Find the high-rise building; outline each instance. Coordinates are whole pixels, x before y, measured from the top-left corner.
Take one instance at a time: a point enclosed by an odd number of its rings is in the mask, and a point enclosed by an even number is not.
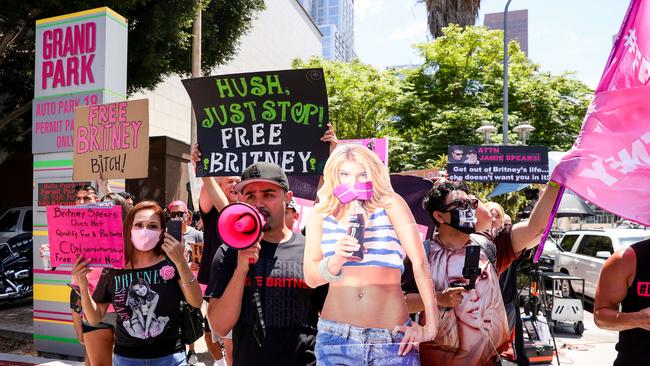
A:
[[[331,60],[351,61],[355,55],[354,48],[354,0],[298,0],[301,4],[310,14],[318,26],[323,36],[323,58]]]
[[[523,10],[509,11],[508,14],[508,41],[515,39],[519,42],[521,49],[524,53],[528,54],[528,9]],[[503,30],[504,22],[504,12],[495,13],[485,14],[483,25],[490,29],[499,29]]]

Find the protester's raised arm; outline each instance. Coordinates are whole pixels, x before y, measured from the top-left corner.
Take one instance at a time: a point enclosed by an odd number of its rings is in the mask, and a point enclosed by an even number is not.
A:
[[[229,202],[225,194],[214,177],[202,177],[203,185],[200,192],[199,201],[200,209],[205,213],[209,212],[214,207],[220,212]],[[200,158],[199,144],[194,144],[191,149],[191,160],[193,164],[196,164]]]
[[[553,184],[549,184],[542,194],[531,213],[528,221],[518,223],[512,226],[512,245],[514,253],[519,253],[524,250],[531,248],[539,244],[536,239],[542,234],[546,226],[559,191],[559,186]]]
[[[221,188],[218,184],[216,178],[212,177],[203,177],[203,186],[200,195],[200,204],[201,208],[204,212],[208,212],[214,206],[220,213],[223,209],[223,208],[229,204],[229,202],[225,194]]]
[[[72,269],[71,274],[78,284],[80,293],[83,312],[86,318],[91,325],[96,325],[102,321],[108,308],[109,303],[104,303],[98,304],[92,299],[88,285],[87,275],[90,271],[89,265],[91,260],[87,260],[80,256],[79,255]]]
[[[329,144],[329,153],[331,154],[336,147],[338,142],[335,132],[331,123],[326,124],[328,128],[325,132],[321,138],[321,141]],[[322,174],[317,185],[316,192],[318,192],[324,183],[324,178]],[[315,203],[316,205],[319,201],[319,198],[320,197],[316,196]]]

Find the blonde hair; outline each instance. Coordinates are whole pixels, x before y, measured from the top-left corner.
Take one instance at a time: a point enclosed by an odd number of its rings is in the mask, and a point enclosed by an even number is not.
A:
[[[503,324],[506,318],[504,316],[505,311],[498,281],[498,275],[485,254],[481,250],[481,262],[488,263],[488,270],[493,278],[496,288],[492,288],[481,296],[480,303],[480,308],[483,313],[481,319],[493,319],[491,327],[487,330],[491,339],[500,339],[501,334],[497,333],[499,330],[498,324]],[[450,258],[460,252],[464,253],[464,248],[455,250],[442,246],[435,238],[432,242],[429,262],[432,266],[431,270],[434,287],[436,291],[441,291],[450,287],[450,283],[448,275],[449,270],[448,265]],[[456,353],[466,351],[460,349],[461,343],[459,325],[454,309],[446,312],[440,323],[437,335],[433,342],[434,346],[437,348]],[[434,271],[433,264],[436,267]]]
[[[333,191],[340,183],[339,175],[342,164],[349,161],[361,164],[365,169],[368,179],[373,185],[373,193],[371,199],[362,203],[363,207],[368,211],[374,211],[376,207],[386,208],[388,204],[387,200],[393,190],[390,181],[388,170],[375,153],[361,145],[348,144],[346,145],[340,145],[332,152],[325,165],[323,176],[324,182],[320,190],[317,192],[319,203],[316,208],[317,212],[325,214],[334,214],[339,215],[343,213],[348,205],[344,205],[334,196]]]
[[[494,208],[499,214],[501,219],[501,223],[502,227],[497,229],[501,229],[503,227],[505,218],[505,212],[502,206],[499,204],[495,202],[491,201],[485,203],[486,208],[491,212]]]

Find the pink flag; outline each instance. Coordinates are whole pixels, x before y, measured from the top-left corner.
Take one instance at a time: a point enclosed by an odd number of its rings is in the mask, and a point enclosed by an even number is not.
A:
[[[553,172],[552,180],[564,185],[586,199],[606,210],[626,218],[650,226],[650,87],[647,82],[650,77],[650,0],[632,0],[604,72],[583,124],[580,134],[574,145]]]

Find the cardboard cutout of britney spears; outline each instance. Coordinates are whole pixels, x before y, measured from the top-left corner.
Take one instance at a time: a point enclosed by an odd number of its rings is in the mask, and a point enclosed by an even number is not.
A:
[[[318,325],[316,348],[318,365],[361,364],[366,356],[368,364],[381,360],[382,364],[401,365],[420,365],[417,343],[433,339],[437,334],[439,314],[428,263],[413,215],[403,198],[392,190],[387,169],[375,154],[364,146],[342,145],[334,149],[325,166],[323,187],[318,191],[319,202],[308,218],[304,266],[305,280],[311,288],[329,282],[329,289]],[[416,283],[425,305],[426,318],[434,320],[422,326],[410,322],[407,307],[400,284],[405,252],[413,264]]]

